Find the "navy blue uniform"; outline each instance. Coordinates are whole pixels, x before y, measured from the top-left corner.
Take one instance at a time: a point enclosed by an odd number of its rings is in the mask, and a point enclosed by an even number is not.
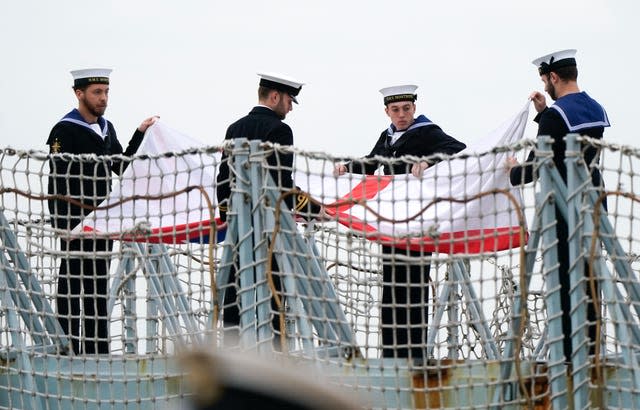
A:
[[[429,279],[430,263],[422,264],[403,262],[402,257],[429,258],[431,253],[401,249],[383,245],[383,288],[381,309],[382,357],[423,358],[427,339],[427,332],[429,296]],[[389,161],[378,161],[373,158],[379,156],[386,158],[399,158],[406,155],[419,156],[428,156],[439,153],[452,155],[466,148],[465,144],[446,134],[441,128],[430,121],[421,114],[401,137],[391,145],[390,140],[391,136],[396,131],[393,125],[383,131],[369,155],[365,157],[366,161],[353,161],[346,165],[350,173],[374,174],[380,166],[384,167],[385,174],[406,174],[411,172],[412,163],[398,161],[392,165]]]
[[[293,145],[293,134],[291,128],[279,118],[277,113],[267,107],[257,106],[252,109],[248,115],[240,119],[228,127],[224,140],[230,140],[238,138],[245,138],[249,140],[256,140],[289,146]],[[292,153],[275,152],[267,158],[271,176],[277,186],[286,191],[295,187],[292,178],[292,170],[294,157]],[[229,170],[227,153],[223,154],[217,179],[217,198],[219,203],[222,219],[226,220],[227,203],[230,196],[231,190],[229,183]],[[289,207],[304,216],[319,212],[320,207],[309,202],[308,198],[302,195],[298,196],[289,195],[284,199]]]
[[[91,258],[73,257],[62,257],[58,277],[57,300],[57,313],[63,331],[71,337],[72,347],[75,353],[109,353],[107,300],[109,261],[108,256],[95,255]],[[112,172],[119,174],[125,169],[127,162],[82,159],[73,161],[59,157],[51,158],[49,163],[48,194],[59,195],[74,199],[88,206],[97,207],[110,193]],[[96,132],[82,118],[78,110],[74,109],[52,128],[47,143],[52,154],[90,154],[103,155],[124,154],[112,123],[101,117],[97,120],[102,136]],[[85,216],[93,211],[61,199],[49,199],[48,204],[52,224],[55,228],[73,230]],[[61,238],[61,251],[66,254],[70,252],[107,252],[112,250],[112,241],[83,239],[67,240]],[[136,130],[124,155],[133,155],[142,141],[144,134]],[[80,331],[81,294],[84,289],[83,301],[84,319],[83,323],[84,343],[80,345],[81,336]]]
[[[558,99],[555,104],[539,113],[533,120],[538,123],[538,136],[550,136],[554,140],[552,146],[554,157],[554,163],[563,179],[566,183],[567,177],[565,159],[566,143],[563,138],[570,133],[575,133],[597,139],[602,139],[605,127],[609,126],[608,117],[603,107],[584,92],[567,95]],[[535,151],[531,151],[524,166],[516,166],[511,171],[510,178],[513,185],[532,182],[534,177],[533,164],[535,157]],[[583,147],[584,158],[587,164],[591,165],[597,159],[598,151],[594,146]],[[599,187],[602,183],[599,168],[590,166],[593,185]]]
[[[375,160],[375,156],[387,158],[399,158],[406,155],[419,156],[429,156],[438,153],[452,155],[466,148],[465,144],[448,135],[438,126],[427,119],[424,115],[420,115],[415,121],[395,143],[390,144],[391,135],[396,131],[393,124],[386,130],[382,132],[374,147],[368,155],[364,157],[364,161],[353,161],[347,165],[348,171],[354,173],[372,175],[383,165],[385,174],[405,174],[410,173],[412,164],[399,161],[392,166],[389,161],[380,162]]]
[[[603,107],[584,92],[569,94],[558,99],[555,104],[539,113],[534,119],[538,124],[537,136],[549,136],[553,138],[552,150],[554,163],[566,184],[567,178],[567,172],[565,162],[566,143],[563,138],[570,133],[575,133],[597,139],[603,139],[604,128],[609,126],[609,120]],[[556,232],[558,240],[557,248],[559,261],[559,281],[561,285],[560,294],[563,313],[562,321],[563,325],[565,359],[570,362],[572,354],[571,336],[572,332],[570,312],[571,312],[569,266],[569,238],[567,222],[556,207]],[[529,155],[525,165],[515,167],[511,170],[510,177],[512,185],[517,185],[531,182],[534,178],[535,149]],[[603,186],[600,172],[596,165],[598,160],[598,150],[591,146],[585,146],[582,150],[586,163],[590,169],[593,185],[599,187]],[[588,331],[591,341],[595,341],[595,326],[596,314],[592,302],[588,301],[587,318],[591,324]],[[590,287],[586,286],[587,295],[591,295]],[[585,275],[588,275],[588,266],[585,266]]]
[[[238,138],[245,138],[249,140],[257,140],[289,146],[293,145],[293,134],[291,128],[280,119],[278,115],[268,107],[256,106],[245,116],[229,126],[226,133],[225,139],[230,140]],[[292,153],[275,152],[267,157],[270,174],[276,185],[286,192],[294,187],[292,176],[292,170],[294,157]],[[217,198],[219,203],[221,218],[225,221],[231,189],[229,182],[229,169],[228,156],[225,152],[222,157],[217,180]],[[239,311],[237,303],[237,294],[235,286],[229,286],[225,291],[223,323],[225,327],[237,326],[239,322]],[[310,202],[305,195],[290,195],[285,198],[286,205],[308,219],[312,214],[316,214],[320,211],[320,207]],[[272,325],[275,331],[279,330],[279,321],[277,315],[274,315]],[[274,274],[273,278],[277,291],[281,289],[278,275]],[[231,284],[236,284],[235,269],[233,269],[229,279]],[[273,310],[277,313],[277,306],[273,298],[271,302]],[[273,259],[272,266],[274,272],[279,269]]]

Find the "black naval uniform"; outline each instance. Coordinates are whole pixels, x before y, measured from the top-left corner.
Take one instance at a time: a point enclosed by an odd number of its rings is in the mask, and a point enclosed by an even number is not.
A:
[[[57,311],[62,329],[71,339],[73,351],[77,353],[109,353],[107,300],[109,261],[108,256],[96,256],[89,258],[71,256],[62,258],[59,270],[57,294]],[[48,190],[49,194],[69,197],[89,206],[97,207],[110,193],[112,171],[120,175],[128,163],[116,160],[109,161],[97,160],[69,160],[65,158],[51,158]],[[122,154],[123,150],[112,124],[101,116],[98,120],[101,136],[86,122],[75,108],[53,127],[47,141],[51,154],[86,154],[107,155]],[[60,199],[51,199],[47,202],[54,228],[72,230],[80,223],[83,217],[93,211]],[[101,239],[97,240],[83,239],[66,240],[61,238],[61,252],[107,252],[112,250],[113,241]],[[141,144],[144,134],[136,129],[124,155],[133,155]],[[83,290],[83,324],[84,336],[82,347],[80,330],[81,294]]]
[[[283,122],[275,112],[266,106],[256,106],[247,115],[229,126],[224,139],[229,140],[240,138],[245,138],[249,140],[257,140],[289,146],[293,145],[293,134],[291,128]],[[270,174],[276,185],[284,191],[294,188],[292,176],[292,170],[294,157],[292,153],[275,152],[267,158]],[[224,222],[226,217],[231,189],[229,182],[229,165],[228,156],[225,152],[222,157],[217,180],[217,198],[219,203],[221,218]],[[225,293],[223,323],[225,327],[237,326],[240,321],[236,290],[236,286],[229,286]],[[310,219],[312,215],[316,214],[320,211],[320,207],[310,202],[305,195],[290,195],[285,198],[286,205],[297,212],[306,219]],[[274,331],[279,329],[279,317],[275,313],[272,323]],[[274,280],[277,290],[281,289],[278,275],[273,275]],[[236,283],[235,275],[233,271],[230,280],[231,285]],[[277,313],[277,307],[272,297],[272,309]],[[279,269],[273,260],[272,265],[274,273]]]
[[[407,250],[383,245],[383,288],[381,312],[382,357],[423,358],[426,344],[429,296],[429,279],[430,264],[410,263],[403,264],[397,255],[415,258],[429,258],[432,254],[421,251]],[[448,135],[438,126],[427,119],[424,115],[420,115],[401,137],[391,145],[391,136],[397,131],[393,125],[383,132],[365,161],[354,161],[346,165],[349,172],[372,175],[382,164],[386,175],[410,173],[412,164],[399,161],[395,163],[374,161],[372,157],[399,158],[406,155],[421,156],[428,156],[438,153],[452,155],[466,148],[465,144]]]
[[[411,163],[405,163],[398,161],[391,166],[390,161],[379,162],[372,159],[376,156],[388,158],[399,158],[406,155],[419,156],[428,156],[438,153],[452,155],[464,149],[466,145],[449,136],[438,126],[427,119],[424,115],[419,115],[415,121],[396,142],[390,145],[391,137],[397,130],[392,125],[386,130],[382,132],[374,147],[368,155],[363,158],[367,161],[354,161],[346,165],[349,172],[370,175],[374,174],[380,166],[384,165],[384,171],[386,175],[411,173]]]
[[[551,136],[554,141],[552,145],[555,166],[558,170],[564,182],[567,183],[567,171],[565,163],[566,143],[563,138],[569,133],[576,133],[596,139],[602,139],[605,127],[609,126],[608,117],[603,107],[584,92],[569,94],[558,99],[552,107],[547,107],[533,119],[539,124],[537,136]],[[570,285],[569,268],[569,237],[567,223],[556,206],[556,232],[558,240],[557,249],[559,261],[559,274],[561,305],[563,313],[562,322],[563,326],[565,359],[570,362],[572,354],[571,336],[572,332],[571,321]],[[512,169],[510,175],[511,185],[518,185],[531,182],[534,178],[534,169],[535,151],[531,151],[524,166],[517,166]],[[598,150],[592,146],[585,146],[582,150],[586,162],[591,172],[592,184],[597,187],[602,187],[603,183],[600,172],[596,165],[598,160]],[[588,302],[587,318],[590,323],[588,332],[591,342],[595,341],[595,326],[596,314],[592,302]],[[591,290],[587,285],[587,294],[590,300]],[[588,275],[588,266],[585,264],[585,275]],[[591,348],[592,353],[594,348],[592,343]]]

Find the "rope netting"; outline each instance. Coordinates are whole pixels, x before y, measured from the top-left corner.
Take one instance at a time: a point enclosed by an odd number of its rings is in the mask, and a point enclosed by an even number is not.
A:
[[[314,365],[329,381],[330,386],[358,393],[362,406],[376,408],[546,408],[556,396],[573,394],[581,387],[570,383],[558,392],[553,369],[563,366],[569,379],[572,366],[553,352],[563,343],[561,316],[573,314],[553,305],[561,285],[550,279],[558,269],[556,218],[544,219],[544,204],[556,204],[540,181],[511,187],[505,161],[509,155],[522,159],[533,148],[541,159],[550,156],[527,140],[487,150],[427,158],[431,165],[420,178],[408,175],[333,175],[334,164],[363,161],[286,147],[240,143],[170,152],[142,152],[134,158],[58,155],[4,149],[0,158],[0,249],[0,408],[178,407],[194,390],[182,376],[190,371],[177,357],[196,348],[241,355],[250,353],[277,369],[285,359]],[[595,323],[573,321],[574,358],[580,354],[581,339],[590,357],[583,366],[595,375],[586,381],[590,403],[607,403],[608,408],[634,408],[640,389],[637,353],[640,346],[639,297],[640,252],[638,206],[640,151],[584,138],[581,144],[596,146],[600,152],[598,167],[605,183],[604,191],[587,183],[567,184],[566,198],[580,197],[567,240],[581,244],[570,265],[587,267],[570,291],[575,306],[597,306]],[[222,221],[216,188],[225,183],[231,187],[226,221]],[[128,165],[119,175],[103,173],[116,160]],[[605,214],[589,200],[589,193],[608,200]],[[217,180],[222,160],[229,169],[229,180]],[[281,186],[284,173],[290,173],[296,186]],[[321,214],[301,206],[306,203],[324,206]],[[290,169],[280,159],[292,155],[296,158]],[[595,283],[597,298],[584,290]],[[402,158],[409,166],[424,158]],[[597,326],[597,342],[586,334]],[[369,160],[384,166],[389,159],[376,158]],[[598,222],[602,215],[612,227]]]

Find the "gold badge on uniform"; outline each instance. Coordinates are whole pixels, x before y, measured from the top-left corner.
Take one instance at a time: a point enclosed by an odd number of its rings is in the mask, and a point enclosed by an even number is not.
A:
[[[51,146],[51,152],[54,153],[59,153],[61,148],[61,145],[58,139],[59,138],[56,138]]]
[[[302,211],[307,205],[309,201],[308,195],[305,193],[301,193],[297,195],[295,207],[294,207],[297,212]]]

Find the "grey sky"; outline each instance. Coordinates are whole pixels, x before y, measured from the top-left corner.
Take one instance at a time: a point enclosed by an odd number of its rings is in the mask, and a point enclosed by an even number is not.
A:
[[[640,64],[638,48],[640,3],[631,0],[509,1],[320,1],[108,1],[104,2],[64,0],[60,1],[4,1],[0,17],[2,61],[0,80],[0,145],[24,149],[46,149],[45,140],[53,124],[77,103],[71,89],[70,69],[103,66],[113,68],[109,109],[105,116],[113,122],[124,145],[135,127],[148,115],[159,114],[166,124],[212,145],[221,142],[227,125],[250,110],[257,100],[257,71],[283,72],[306,83],[293,112],[286,118],[294,131],[295,144],[302,149],[327,151],[337,155],[366,155],[382,129],[388,125],[378,88],[401,83],[419,84],[418,110],[458,139],[468,142],[483,136],[519,110],[533,89],[543,89],[531,59],[562,48],[578,48],[579,86],[606,107],[613,126],[604,134],[608,141],[639,146],[634,137],[638,106],[633,101],[640,90],[635,74]],[[527,136],[535,136],[533,123]]]

